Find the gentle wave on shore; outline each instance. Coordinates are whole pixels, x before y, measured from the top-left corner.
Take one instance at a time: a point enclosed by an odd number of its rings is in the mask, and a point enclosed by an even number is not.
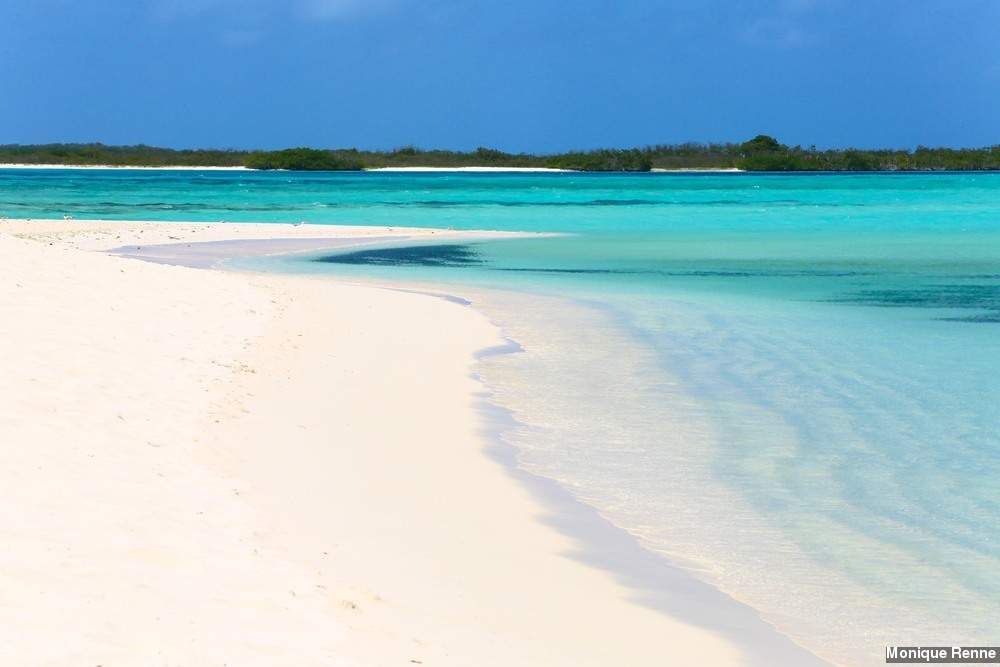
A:
[[[914,636],[971,644],[987,640],[999,613],[992,579],[998,568],[993,520],[996,440],[990,425],[998,390],[997,342],[989,322],[995,288],[975,284],[947,290],[949,298],[912,297],[921,282],[998,280],[968,265],[922,277],[874,266],[815,269],[808,265],[767,268],[748,262],[745,270],[674,267],[670,270],[533,267],[504,278],[514,263],[510,246],[444,245],[357,251],[319,258],[342,271],[361,265],[389,274],[463,283],[461,291],[525,348],[524,354],[488,360],[481,372],[498,400],[528,426],[508,433],[527,469],[558,480],[653,549],[695,569],[702,577],[761,610],[775,625],[826,657],[847,664],[870,664],[881,646]],[[635,281],[689,282],[686,288],[640,288]],[[858,297],[856,285],[883,285],[879,298]],[[481,289],[505,280],[515,291]]]

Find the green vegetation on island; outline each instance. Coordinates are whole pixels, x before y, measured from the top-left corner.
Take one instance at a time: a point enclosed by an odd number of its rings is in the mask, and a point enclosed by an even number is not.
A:
[[[10,164],[55,165],[94,165],[163,167],[168,166],[207,166],[226,167],[243,166],[249,153],[240,151],[218,150],[176,150],[143,145],[125,146],[109,146],[98,143],[86,144],[0,145],[0,163]]]
[[[753,139],[740,145],[735,166],[748,171],[924,171],[947,170],[963,171],[1000,169],[1000,145],[978,149],[929,148],[921,146],[912,151],[884,149],[879,150],[835,149],[822,151],[815,148],[789,147],[766,135],[759,135]]]
[[[349,155],[345,156],[343,150],[338,152],[306,148],[296,148],[276,151],[255,151],[246,156],[242,165],[252,169],[269,170],[282,169],[287,170],[326,171],[363,170],[363,165],[356,157]]]
[[[653,165],[652,157],[648,150],[639,149],[619,150],[609,150],[608,149],[584,152],[575,152],[551,156],[546,161],[546,167],[568,169],[584,171],[625,171],[634,172],[649,171]]]
[[[101,144],[0,145],[0,163],[67,165],[230,167],[242,166],[253,169],[320,170],[351,170],[386,167],[515,167],[567,169],[585,171],[615,171],[642,172],[654,169],[741,169],[749,171],[875,171],[1000,170],[1000,145],[976,149],[931,148],[901,149],[820,149],[784,145],[764,134],[743,143],[705,144],[691,143],[624,149],[602,149],[551,154],[509,153],[490,148],[478,148],[472,151],[424,150],[412,146],[388,151],[298,148],[271,151],[223,150],[179,150],[142,145],[130,146],[108,146]]]

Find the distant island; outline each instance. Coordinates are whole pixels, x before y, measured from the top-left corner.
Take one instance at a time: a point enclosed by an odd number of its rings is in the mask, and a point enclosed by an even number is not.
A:
[[[509,153],[490,148],[480,148],[466,152],[405,147],[389,151],[299,148],[269,151],[199,149],[180,150],[142,145],[128,146],[109,146],[98,143],[84,144],[0,145],[0,164],[51,165],[102,165],[124,167],[241,167],[262,170],[274,169],[319,171],[419,167],[451,168],[476,167],[559,169],[593,172],[647,172],[653,170],[710,170],[738,169],[750,171],[871,171],[1000,170],[1000,145],[985,148],[839,149],[820,150],[815,147],[788,146],[767,135],[759,135],[743,143],[689,143],[625,149],[604,149],[548,154]]]

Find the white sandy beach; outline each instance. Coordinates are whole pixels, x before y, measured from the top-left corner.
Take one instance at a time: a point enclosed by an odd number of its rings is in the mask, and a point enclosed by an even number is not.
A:
[[[370,168],[363,170],[373,172],[396,172],[400,173],[413,172],[443,172],[500,173],[509,172],[540,173],[579,173],[575,170],[537,167],[500,167],[488,166],[444,167],[415,166],[411,167],[392,167]],[[149,170],[191,170],[252,171],[245,166],[146,166],[31,164],[2,163],[0,169],[115,169],[126,170],[130,169]],[[649,172],[658,173],[737,173],[745,171],[738,168],[652,168]]]
[[[86,165],[64,164],[36,164],[14,163],[1,163],[0,169],[107,169],[136,170],[176,170],[181,171],[188,170],[247,171],[248,167],[238,166],[142,166],[120,165]]]
[[[478,406],[484,389],[472,376],[475,352],[502,343],[500,332],[478,311],[444,299],[317,278],[231,273],[156,264],[95,252],[123,245],[274,237],[333,238],[392,235],[400,230],[319,226],[41,221],[0,221],[0,437],[7,458],[0,475],[5,501],[0,512],[0,664],[47,665],[652,665],[740,665],[741,653],[720,637],[636,603],[612,575],[573,559],[574,541],[545,525],[545,509],[483,450],[490,445]],[[408,236],[448,233],[407,229]]]
[[[528,173],[537,172],[543,173],[550,172],[558,173],[563,172],[572,172],[576,170],[538,167],[506,167],[484,166],[449,167],[413,166],[411,167],[387,167],[366,169],[366,171],[379,172],[476,172],[491,173],[514,172],[524,172]]]
[[[743,173],[745,170],[738,168],[721,168],[707,167],[705,168],[651,168],[649,172],[658,173]]]
[[[47,164],[2,163],[0,169],[71,169],[172,170],[183,171],[187,170],[246,171],[253,171],[246,167],[240,166],[150,166]],[[389,167],[364,169],[364,171],[379,172],[536,172],[570,172],[574,170],[562,169],[525,167],[503,167],[481,166],[459,167],[430,167],[417,166],[413,167]]]

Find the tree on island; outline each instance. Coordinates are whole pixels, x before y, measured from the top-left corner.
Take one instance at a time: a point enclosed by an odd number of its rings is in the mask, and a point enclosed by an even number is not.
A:
[[[787,150],[787,148],[781,144],[774,138],[767,135],[759,134],[752,139],[740,145],[741,153],[745,155],[771,151],[771,152],[783,150]]]

